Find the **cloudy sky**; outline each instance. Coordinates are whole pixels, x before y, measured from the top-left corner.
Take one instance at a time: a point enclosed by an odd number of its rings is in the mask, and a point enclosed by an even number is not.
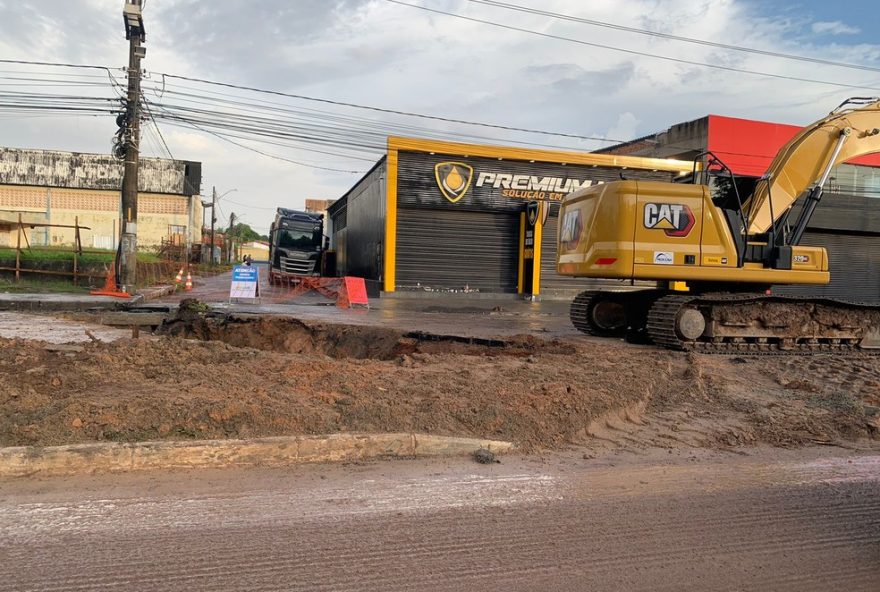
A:
[[[339,198],[380,155],[382,135],[428,135],[497,144],[518,142],[590,150],[609,144],[602,141],[516,132],[415,117],[312,100],[317,99],[474,122],[563,133],[588,138],[629,139],[711,113],[797,124],[812,122],[848,96],[880,95],[880,39],[875,32],[880,10],[875,2],[692,0],[504,0],[512,4],[582,19],[562,19],[464,0],[187,0],[147,0],[144,12],[147,34],[145,95],[158,119],[144,128],[143,152],[154,156],[171,155],[203,163],[203,194],[230,192],[221,200],[221,224],[232,211],[261,231],[266,231],[276,206],[300,207],[306,197]],[[115,79],[123,80],[127,49],[121,18],[122,0],[0,0],[0,58],[109,66]],[[115,126],[112,117],[47,113],[28,115],[0,110],[0,145],[108,153]],[[116,97],[104,71],[0,64],[0,92],[29,92]],[[765,53],[748,53],[585,23],[583,19],[659,33],[757,49]],[[266,94],[167,77],[165,73],[281,92],[302,98]],[[769,53],[795,55],[868,68],[845,67],[774,56]],[[254,136],[255,128],[270,133],[282,128],[285,136]],[[727,70],[687,63],[715,64]]]

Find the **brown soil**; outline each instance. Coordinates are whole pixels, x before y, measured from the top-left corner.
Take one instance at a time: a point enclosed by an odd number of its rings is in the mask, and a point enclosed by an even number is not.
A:
[[[543,340],[528,335],[499,341],[408,335],[389,329],[335,325],[308,325],[291,319],[265,318],[225,320],[194,315],[165,327],[170,336],[59,348],[32,341],[0,339],[0,445],[50,445],[79,442],[242,437],[357,431],[409,431],[510,439],[528,449],[560,447],[572,443],[629,448],[691,446],[729,447],[758,442],[786,445],[875,438],[880,391],[880,359],[872,357],[840,358],[832,356],[747,358],[688,355],[613,341]]]

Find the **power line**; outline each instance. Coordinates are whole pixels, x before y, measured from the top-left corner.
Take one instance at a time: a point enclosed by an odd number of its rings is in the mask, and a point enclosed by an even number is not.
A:
[[[205,129],[192,121],[181,118],[178,121],[193,128],[216,137],[244,149],[246,149],[264,156],[310,168],[339,172],[355,174],[361,174],[365,171],[360,171],[346,170],[320,166],[297,161],[281,156],[268,153],[232,140],[221,133]]]
[[[169,148],[161,131],[150,107],[150,103],[147,101],[142,92],[141,93],[141,97],[145,110],[153,124],[161,142],[170,159],[174,160],[173,155]]]
[[[230,200],[227,198],[225,201],[234,205],[253,209],[266,210],[271,210],[273,211],[277,209],[274,207],[267,207],[241,203]]]
[[[499,142],[499,138],[469,133],[459,132],[454,133],[418,126],[350,116],[322,110],[300,107],[294,109],[288,104],[251,98],[199,89],[206,94],[219,96],[208,96],[194,92],[186,92],[175,89],[196,90],[179,84],[165,83],[161,91],[163,95],[174,96],[183,102],[213,106],[217,104],[236,107],[236,113],[240,114],[243,109],[258,112],[267,111],[273,113],[282,113],[285,117],[301,120],[314,119],[332,122],[334,129],[341,129],[344,124],[359,126],[350,130],[366,131],[371,127],[373,135],[381,132],[383,138],[392,130],[401,135],[415,135],[440,139]],[[506,138],[502,141],[513,144],[558,149],[571,149],[571,147]]]
[[[829,60],[754,48],[721,43],[632,27],[543,10],[496,0],[468,0],[473,3],[529,14],[544,16],[551,18],[644,35],[654,37],[728,50],[831,66],[874,72],[880,72],[880,68],[865,65]]]
[[[570,138],[582,140],[601,141],[613,143],[623,142],[623,140],[587,136],[508,126],[429,115],[392,109],[369,106],[346,102],[289,93],[247,86],[208,80],[194,77],[155,72],[155,74],[175,79],[235,89],[323,103],[409,117],[414,117],[438,121],[519,132]],[[399,3],[403,5],[421,8],[411,5]],[[442,13],[454,16],[450,13]]]
[[[628,49],[571,38],[491,21],[412,4],[398,0],[385,0],[386,2],[420,10],[509,30],[572,43],[656,59],[695,66],[718,69],[725,71],[761,76],[785,80],[817,84],[845,88],[876,90],[880,90],[880,87],[874,87],[818,80],[757,71],[714,64],[699,62]]]
[[[40,61],[19,60],[5,59],[0,59],[0,63],[16,64],[21,65],[34,65],[54,67],[80,68],[85,69],[97,69],[107,71],[113,70],[107,66],[95,65],[90,65],[67,63]],[[112,68],[116,70],[120,68]]]
[[[570,134],[463,120],[363,105],[263,89],[165,73],[156,73],[162,76],[163,93],[166,84],[165,77],[194,83],[212,85],[246,91],[279,96],[371,111],[444,122],[522,133],[530,133],[582,140],[612,143],[617,143],[625,141],[620,139]],[[372,133],[378,143],[379,132],[389,129],[410,129],[404,135],[414,133],[435,137],[439,136],[454,140],[464,137],[479,140],[500,141],[500,139],[462,133],[454,134],[395,123],[385,123],[377,121],[348,119],[360,126],[373,126],[377,131]],[[112,86],[117,93],[123,90],[110,69],[105,66],[22,60],[0,60],[0,63],[75,68],[83,67],[102,70],[107,74]],[[526,145],[565,149],[572,149],[568,146],[555,146],[512,139],[513,143]],[[382,145],[368,146],[371,153],[384,150],[384,137],[382,137]],[[363,134],[366,130],[350,128],[349,133]],[[351,142],[345,142],[341,145],[352,147]],[[357,158],[352,156],[337,155],[346,158]],[[321,117],[335,117],[324,113]],[[345,116],[335,116],[343,120]],[[305,141],[315,141],[312,137]],[[332,127],[339,128],[339,124]]]

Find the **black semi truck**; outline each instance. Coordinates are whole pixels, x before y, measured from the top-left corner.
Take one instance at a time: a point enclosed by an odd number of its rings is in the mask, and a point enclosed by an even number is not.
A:
[[[298,277],[308,276],[335,275],[333,252],[328,250],[329,239],[324,234],[324,215],[278,207],[274,222],[270,225],[269,281],[271,285],[279,284],[296,283]]]

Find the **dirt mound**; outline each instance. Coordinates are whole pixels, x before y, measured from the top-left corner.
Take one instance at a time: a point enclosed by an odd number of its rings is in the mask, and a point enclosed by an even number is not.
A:
[[[636,374],[628,371],[625,363],[603,352],[589,360],[571,354],[543,353],[539,347],[527,355],[511,347],[517,355],[486,355],[506,349],[453,343],[450,347],[482,348],[478,353],[404,353],[389,361],[330,357],[313,351],[291,354],[235,347],[226,343],[164,338],[89,344],[76,351],[50,351],[33,342],[0,340],[0,445],[51,444],[86,441],[242,437],[345,431],[410,431],[509,438],[527,446],[557,446],[586,436],[585,428],[593,418],[629,399],[645,399],[656,381],[666,373],[666,352],[645,352],[657,361],[658,372]],[[536,345],[541,341],[523,337],[520,343]],[[440,344],[422,342],[429,349]]]
[[[526,356],[537,352],[565,354],[575,354],[574,346],[555,340],[543,340],[530,336],[490,339],[401,331],[380,327],[333,324],[308,324],[294,318],[261,316],[191,315],[178,313],[176,317],[159,328],[159,334],[209,341],[220,341],[234,346],[295,354],[322,354],[335,358],[390,360],[405,354],[424,353],[441,353],[445,354]]]
[[[32,341],[0,339],[0,445],[50,445],[74,442],[269,436],[354,431],[407,431],[508,439],[530,449],[585,443],[628,448],[691,446],[731,447],[758,442],[789,445],[876,436],[880,423],[880,359],[825,356],[747,358],[689,355],[614,341],[557,341],[525,336],[501,339],[473,339],[447,335],[409,334],[380,328],[339,325],[309,325],[289,318],[212,318],[195,309],[189,319],[179,319],[164,330],[179,335],[62,348]]]

